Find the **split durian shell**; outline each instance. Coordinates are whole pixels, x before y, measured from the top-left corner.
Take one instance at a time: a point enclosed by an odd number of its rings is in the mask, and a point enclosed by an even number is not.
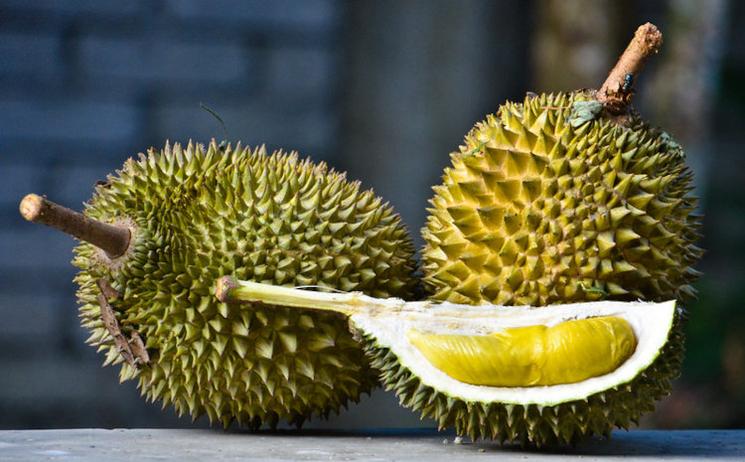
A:
[[[685,162],[683,150],[664,132],[652,128],[633,115],[623,124],[601,115],[584,121],[576,116],[577,105],[592,101],[592,95],[582,92],[529,96],[521,104],[508,102],[469,131],[459,151],[451,155],[452,165],[444,170],[443,183],[435,187],[428,218],[422,233],[426,244],[422,253],[424,281],[433,299],[472,304],[539,305],[607,299],[628,300],[686,300],[696,294],[690,284],[700,275],[692,266],[703,252],[693,244],[699,237],[700,217],[695,214],[696,199],[690,195],[693,177]]]
[[[81,270],[76,277],[82,325],[92,332],[88,341],[105,355],[105,364],[121,364],[120,380],[136,380],[142,395],[195,418],[203,414],[227,426],[234,420],[251,427],[285,421],[299,425],[312,415],[327,416],[377,385],[377,375],[348,331],[345,321],[332,314],[266,308],[256,304],[233,305],[218,302],[212,294],[216,277],[229,272],[246,279],[281,285],[311,285],[359,291],[375,296],[409,297],[415,284],[412,242],[398,216],[388,204],[339,173],[291,154],[237,146],[220,147],[213,141],[206,150],[201,144],[175,145],[127,161],[122,169],[97,188],[84,213],[91,218],[130,227],[134,235],[128,253],[113,260],[94,246],[82,242],[75,250],[74,264]],[[138,369],[124,362],[102,321],[96,283],[99,278],[106,278],[122,296],[111,303],[124,333],[135,330],[144,338],[152,362]]]
[[[419,411],[422,417],[434,419],[440,429],[454,428],[458,435],[540,447],[544,446],[573,444],[584,438],[595,435],[609,436],[615,427],[627,429],[637,424],[642,414],[653,410],[655,401],[669,393],[672,381],[679,373],[683,355],[682,312],[675,309],[675,302],[656,303],[628,302],[588,302],[577,304],[535,308],[515,307],[451,305],[447,303],[419,313],[416,319],[386,319],[384,315],[352,315],[351,321],[375,367],[381,371],[381,379],[387,389],[395,392],[403,406]],[[446,331],[456,325],[460,333],[478,330],[468,325],[478,319],[478,328],[533,324],[553,324],[566,320],[609,315],[630,319],[639,343],[633,355],[617,369],[607,374],[576,383],[528,387],[498,387],[468,384],[459,381],[434,367],[406,338],[407,329],[430,326],[434,331]],[[488,313],[496,313],[493,320],[481,321]],[[445,317],[437,314],[444,310],[452,312]]]
[[[683,336],[678,314],[670,325],[648,324],[645,329],[664,334],[664,346],[646,358],[652,362],[632,362],[624,380],[618,382],[616,375],[610,373],[611,380],[592,378],[576,384],[529,388],[521,387],[497,389],[492,387],[464,384],[447,377],[413,354],[403,354],[399,349],[408,350],[412,348],[391,341],[390,330],[375,329],[357,319],[355,325],[375,368],[381,370],[381,379],[386,389],[395,392],[402,406],[418,411],[422,417],[434,419],[439,429],[454,428],[457,434],[476,439],[487,439],[538,447],[544,446],[574,444],[586,437],[596,435],[609,437],[614,428],[626,429],[639,423],[642,414],[652,411],[656,401],[670,393],[672,380],[678,376],[683,358]],[[650,304],[642,309],[655,310],[656,306]],[[383,338],[379,332],[387,332]],[[587,384],[600,385],[594,388]]]
[[[357,294],[322,293],[267,285],[227,278],[231,282],[218,284],[218,298],[239,301],[259,301],[269,306],[280,305],[341,313],[348,316],[350,327],[364,346],[386,389],[395,392],[403,406],[419,411],[423,417],[435,419],[440,429],[454,428],[459,435],[536,446],[572,444],[591,435],[609,436],[614,427],[626,428],[637,423],[642,414],[653,409],[656,400],[668,393],[681,365],[683,350],[682,321],[685,313],[674,303],[599,301],[540,307],[454,304],[449,302],[405,302],[399,299],[379,299]],[[551,385],[484,385],[493,377],[480,377],[481,385],[461,381],[451,372],[463,367],[438,358],[434,362],[427,349],[433,345],[441,351],[471,348],[473,338],[540,326],[557,327],[568,321],[611,319],[630,326],[634,339],[633,353],[608,371],[579,381],[567,380]],[[581,333],[568,325],[564,332],[581,344],[564,351],[574,351],[591,358],[595,353],[581,349],[594,347],[598,339],[581,339]],[[487,363],[525,350],[514,344],[505,348],[518,347],[509,352],[480,350],[477,355],[470,354],[472,362]],[[450,336],[467,340],[467,346],[435,345]],[[540,368],[544,363],[540,354],[517,360]],[[425,348],[411,337],[412,332],[420,333],[430,345]],[[564,358],[568,364],[583,364],[571,358]],[[611,343],[625,342],[625,338],[610,338]]]

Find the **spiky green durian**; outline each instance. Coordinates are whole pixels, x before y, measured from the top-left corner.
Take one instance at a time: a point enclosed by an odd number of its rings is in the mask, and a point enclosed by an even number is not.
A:
[[[647,300],[687,299],[695,293],[690,284],[699,274],[692,267],[703,252],[693,244],[699,236],[699,217],[693,213],[697,200],[688,194],[692,187],[692,175],[685,163],[683,150],[665,133],[649,126],[635,116],[624,126],[607,117],[577,119],[578,104],[594,102],[587,93],[528,96],[522,104],[508,102],[469,132],[459,152],[451,154],[452,166],[445,170],[442,185],[436,186],[423,236],[426,245],[422,253],[424,280],[434,299],[463,303],[495,303],[509,305],[545,305],[553,303],[604,299]]]
[[[666,133],[647,124],[630,108],[634,79],[647,57],[657,52],[663,37],[653,24],[642,25],[600,89],[528,97],[521,103],[506,103],[471,130],[443,176],[443,185],[436,186],[423,235],[426,244],[423,253],[424,282],[433,299],[467,304],[536,305],[604,300],[686,300],[696,294],[690,284],[700,275],[692,266],[703,252],[693,244],[699,238],[700,218],[694,214],[696,199],[691,196],[692,178],[680,146]],[[437,420],[441,427],[453,426],[459,434],[539,445],[570,442],[592,434],[608,435],[614,426],[625,427],[653,408],[655,401],[669,392],[671,380],[679,373],[683,348],[680,310],[664,348],[652,365],[630,380],[592,393],[550,402],[525,403],[495,400],[487,403],[473,396],[448,394],[423,382],[422,378],[378,347],[372,350],[387,386],[397,392],[402,403]]]
[[[459,435],[539,446],[574,443],[589,435],[609,435],[614,427],[627,428],[637,422],[642,413],[652,410],[654,401],[670,392],[670,379],[677,375],[682,359],[681,313],[673,300],[662,303],[634,302],[592,302],[544,307],[511,307],[491,305],[460,305],[447,302],[404,302],[399,299],[377,299],[358,294],[325,294],[223,278],[224,282],[218,284],[217,297],[224,300],[260,301],[270,304],[339,312],[348,316],[350,327],[357,333],[387,389],[395,392],[404,406],[420,411],[423,417],[433,418],[441,428],[454,427]],[[570,368],[595,370],[588,379],[562,378],[548,385],[538,385],[531,378],[535,368],[542,373],[548,365],[556,372],[564,361]],[[594,349],[611,350],[627,342],[629,334],[634,337],[633,354],[611,358],[609,371],[598,371],[593,361],[605,362]],[[557,329],[557,325],[570,339],[559,339],[559,352],[550,353],[544,339],[530,346],[532,330]],[[613,330],[598,335],[571,325],[607,319],[617,321],[632,332]],[[456,375],[465,368],[470,369],[475,381],[465,382]],[[524,367],[531,372],[530,377],[520,372],[499,370],[505,367]],[[606,340],[610,345],[597,345]]]
[[[266,309],[258,304],[224,304],[213,297],[215,278],[226,273],[273,284],[310,285],[360,291],[377,296],[410,297],[413,285],[413,246],[407,233],[391,206],[339,173],[282,151],[267,155],[263,147],[253,150],[239,146],[221,149],[213,142],[207,149],[196,143],[183,148],[178,143],[127,161],[122,170],[98,188],[85,208],[85,216],[131,229],[132,236],[127,252],[113,260],[98,248],[83,242],[75,250],[74,264],[81,270],[76,277],[82,325],[92,332],[88,341],[105,354],[105,364],[121,364],[121,380],[136,380],[143,395],[195,417],[206,413],[211,421],[237,422],[254,427],[286,421],[298,424],[313,414],[324,416],[376,386],[376,375],[342,320],[332,314]],[[136,331],[143,338],[151,361],[138,368],[125,362],[102,320],[97,281],[103,278],[121,295],[110,302],[125,336]]]
[[[467,304],[538,305],[603,300],[686,300],[695,294],[690,284],[699,274],[692,267],[703,252],[693,244],[699,236],[699,217],[693,213],[697,202],[690,195],[692,176],[685,163],[683,151],[666,133],[648,126],[634,114],[622,124],[598,111],[582,113],[597,103],[590,92],[529,96],[522,104],[508,103],[474,127],[444,173],[442,185],[436,186],[423,236],[426,243],[423,253],[424,282],[433,299]],[[382,371],[384,383],[397,394],[404,405],[435,419],[441,428],[454,427],[458,434],[538,445],[570,443],[589,435],[609,435],[614,427],[627,428],[671,390],[671,381],[679,374],[683,353],[683,337],[680,319],[676,321],[668,341],[655,362],[631,381],[578,399],[543,404],[497,403],[449,395],[427,384],[389,352],[374,345],[374,339],[366,337],[374,365]]]

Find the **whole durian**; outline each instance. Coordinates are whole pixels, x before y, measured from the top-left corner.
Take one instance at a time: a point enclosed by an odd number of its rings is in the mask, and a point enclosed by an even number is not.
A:
[[[412,241],[392,208],[371,192],[361,190],[358,182],[348,182],[343,174],[280,151],[267,156],[263,147],[219,146],[213,141],[206,150],[201,144],[175,145],[126,161],[122,170],[97,187],[82,216],[35,195],[26,196],[20,208],[26,218],[45,223],[93,243],[83,242],[75,249],[74,265],[81,269],[76,278],[82,325],[92,332],[88,341],[105,354],[105,364],[121,364],[121,380],[135,379],[144,397],[172,405],[179,414],[206,415],[227,425],[234,420],[252,427],[286,421],[299,425],[311,415],[327,415],[376,386],[376,374],[349,332],[344,320],[333,314],[299,312],[253,304],[224,304],[212,296],[216,279],[227,272],[251,280],[281,285],[309,285],[364,292],[371,295],[410,297],[415,281]]]
[[[690,285],[700,274],[692,267],[703,252],[693,244],[699,236],[700,217],[695,214],[696,199],[690,195],[693,177],[685,162],[683,150],[668,134],[645,123],[630,106],[634,80],[647,56],[657,51],[662,36],[654,25],[645,24],[639,30],[599,91],[582,90],[570,93],[530,95],[521,103],[506,103],[468,133],[459,151],[451,155],[452,166],[445,170],[442,185],[436,186],[423,236],[426,245],[422,253],[424,282],[434,300],[465,304],[534,305],[609,300],[686,301],[696,293]],[[655,401],[669,392],[671,380],[679,374],[683,351],[680,310],[662,353],[632,380],[586,396],[547,402],[527,398],[501,402],[483,401],[468,394],[445,393],[425,383],[397,360],[374,349],[384,382],[398,393],[403,403],[438,421],[441,426],[454,426],[458,434],[533,444],[567,443],[591,434],[608,435],[613,427],[628,427],[653,408]]]
[[[467,133],[459,152],[451,154],[452,166],[445,169],[442,185],[436,186],[423,236],[426,244],[422,253],[424,282],[434,299],[463,303],[487,303],[533,305],[605,299],[648,300],[687,299],[695,294],[690,284],[699,274],[691,266],[701,257],[701,250],[694,245],[699,236],[700,218],[694,214],[696,199],[688,194],[692,188],[692,175],[685,163],[684,151],[668,134],[645,123],[633,110],[620,115],[608,110],[595,91],[578,91],[571,93],[530,95],[521,103],[507,102]]]

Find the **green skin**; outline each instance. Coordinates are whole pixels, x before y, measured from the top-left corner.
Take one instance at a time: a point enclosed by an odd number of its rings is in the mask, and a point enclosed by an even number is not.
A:
[[[85,214],[101,221],[129,226],[134,235],[129,250],[121,257],[111,260],[100,250],[84,242],[75,249],[74,264],[81,270],[76,277],[82,325],[92,332],[88,342],[105,354],[107,363],[121,364],[121,380],[136,380],[143,396],[195,418],[203,414],[227,426],[234,420],[253,428],[285,421],[299,425],[313,415],[326,416],[377,386],[377,372],[370,367],[359,344],[353,340],[344,320],[334,314],[301,312],[280,308],[267,309],[258,304],[226,304],[214,299],[214,281],[223,274],[280,285],[318,285],[384,297],[410,297],[415,286],[413,248],[410,237],[392,208],[339,173],[283,153],[267,156],[263,151],[229,146],[223,149],[213,142],[206,151],[201,145],[175,146],[128,161],[118,175],[109,177],[86,206]],[[123,361],[102,321],[96,281],[104,277],[121,296],[110,301],[125,337],[137,331],[144,339],[151,361],[137,369]]]

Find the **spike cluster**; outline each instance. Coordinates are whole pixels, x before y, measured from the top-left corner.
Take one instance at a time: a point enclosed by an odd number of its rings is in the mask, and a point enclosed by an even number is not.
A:
[[[467,401],[444,393],[426,385],[414,374],[387,348],[382,348],[371,333],[357,332],[358,337],[365,345],[365,350],[372,359],[372,366],[381,371],[381,379],[386,389],[394,391],[399,398],[401,405],[419,411],[423,418],[432,418],[437,422],[439,429],[454,428],[458,435],[467,436],[474,440],[487,439],[540,447],[545,446],[574,444],[583,438],[594,435],[609,436],[614,427],[627,429],[632,425],[637,425],[642,414],[653,410],[656,401],[670,392],[672,380],[678,376],[683,357],[682,313],[677,316],[665,346],[655,361],[632,381],[576,401],[566,402],[551,406],[524,405],[490,402]]]
[[[101,187],[86,206],[85,215],[105,222],[125,224],[132,230],[132,242],[126,255],[113,260],[86,242],[77,246],[73,263],[81,270],[76,279],[82,324],[92,332],[88,341],[106,354],[105,364],[121,364],[121,380],[136,379],[144,396],[196,417],[205,414],[227,426],[233,419],[248,426],[275,425],[280,419],[298,424],[313,414],[326,415],[375,387],[376,376],[341,316],[331,313],[311,313],[252,304],[222,304],[213,296],[213,282],[224,274],[279,285],[315,285],[362,292],[379,297],[410,297],[414,284],[413,246],[400,220],[388,204],[326,166],[280,152],[268,156],[262,148],[254,150],[238,146],[221,149],[214,142],[207,148],[189,143],[184,149],[178,144],[131,159]],[[112,302],[122,330],[142,334],[151,359],[150,364],[139,369],[124,363],[100,317],[96,280],[106,278],[122,296]]]
[[[696,293],[689,284],[699,276],[692,266],[703,252],[693,244],[699,236],[700,218],[693,213],[697,201],[688,194],[692,187],[692,174],[685,165],[683,151],[666,133],[652,129],[634,117],[628,128],[603,117],[581,123],[570,124],[574,104],[589,100],[591,95],[580,93],[532,96],[520,104],[508,103],[471,129],[459,151],[451,155],[453,165],[445,170],[442,185],[436,186],[423,236],[427,244],[423,252],[424,280],[434,299],[473,304],[540,305],[602,299],[686,300]]]

